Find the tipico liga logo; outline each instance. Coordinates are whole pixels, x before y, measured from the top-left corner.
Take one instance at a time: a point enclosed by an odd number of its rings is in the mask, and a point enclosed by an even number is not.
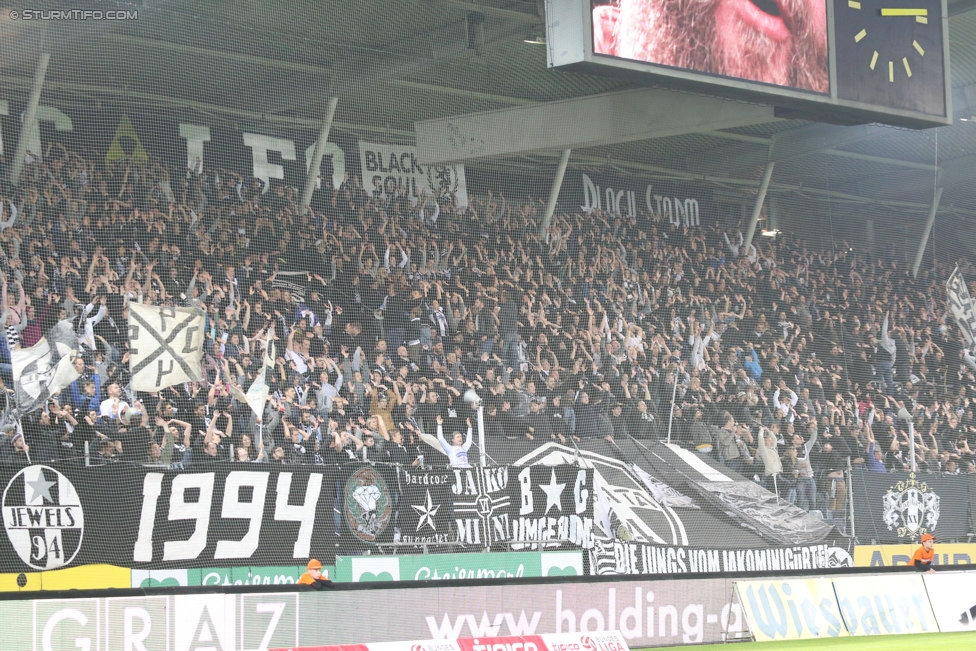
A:
[[[62,567],[72,562],[80,549],[84,530],[84,517],[78,493],[68,478],[53,468],[41,465],[33,465],[23,469],[12,478],[4,490],[2,505],[3,515],[3,524],[13,548],[24,563],[38,570],[50,570]]]

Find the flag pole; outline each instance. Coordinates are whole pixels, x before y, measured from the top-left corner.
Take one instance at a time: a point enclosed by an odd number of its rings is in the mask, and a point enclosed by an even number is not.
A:
[[[667,439],[667,443],[670,444],[671,440],[673,420],[673,414],[675,406],[676,391],[678,380],[677,368],[674,373],[674,382],[671,403]]]

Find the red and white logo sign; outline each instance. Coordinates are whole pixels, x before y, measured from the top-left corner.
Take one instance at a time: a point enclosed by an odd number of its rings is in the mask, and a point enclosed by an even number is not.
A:
[[[605,632],[553,634],[519,636],[466,638],[451,640],[435,640],[390,642],[367,644],[324,646],[283,649],[275,649],[270,651],[630,651],[627,642],[617,630]]]

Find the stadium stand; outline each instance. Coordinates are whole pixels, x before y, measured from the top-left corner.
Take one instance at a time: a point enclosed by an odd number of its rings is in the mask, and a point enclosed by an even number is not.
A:
[[[906,410],[914,417],[916,461],[924,473],[976,473],[970,355],[946,320],[944,283],[952,268],[938,261],[913,280],[904,264],[850,249],[820,250],[796,238],[763,241],[745,251],[741,232],[713,226],[681,228],[650,214],[634,218],[593,210],[560,214],[540,238],[541,202],[488,192],[461,209],[451,191],[416,198],[365,187],[356,175],[320,194],[310,213],[301,214],[294,188],[277,185],[265,193],[261,181],[230,169],[169,169],[160,159],[101,166],[92,154],[51,145],[40,163],[29,156],[19,186],[3,186],[0,234],[5,336],[0,342],[5,395],[11,408],[10,351],[33,345],[61,319],[71,319],[82,350],[83,376],[16,427],[7,425],[0,446],[4,465],[70,459],[91,465],[127,462],[183,468],[214,463],[337,464],[358,459],[444,466],[448,460],[421,440],[421,434],[463,437],[475,413],[462,397],[471,388],[484,398],[488,453],[527,452],[547,441],[669,440],[767,487],[802,508],[844,517],[847,464],[869,473],[909,468]],[[201,307],[207,312],[205,380],[147,394],[128,390],[128,306],[132,303]],[[261,424],[240,397],[257,377],[270,344],[275,353],[268,381],[273,394]]]

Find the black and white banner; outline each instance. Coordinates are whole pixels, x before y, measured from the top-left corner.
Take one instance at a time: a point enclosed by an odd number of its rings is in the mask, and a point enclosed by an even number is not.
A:
[[[401,468],[399,477],[401,494],[399,503],[397,523],[400,531],[399,541],[403,543],[456,543],[457,537],[452,518],[453,502],[451,489],[456,483],[454,470],[422,470],[411,468]]]
[[[675,546],[663,546],[598,539],[591,553],[591,573],[600,575],[705,573],[745,573],[854,567],[853,559],[845,548],[827,544],[807,545],[788,547],[762,547],[743,549],[699,548]]]
[[[19,468],[0,466],[4,536],[0,536],[0,573],[58,569],[74,565],[104,563],[140,569],[302,564],[313,557],[328,565],[334,564],[337,540],[342,553],[356,555],[396,541],[419,544],[465,542],[477,549],[500,543],[514,549],[537,549],[549,546],[588,548],[593,544],[593,472],[573,466],[539,467],[501,467],[441,470],[398,469],[386,464],[354,464],[316,467],[257,464],[202,464],[180,472],[120,463],[91,467],[60,463]]]
[[[852,475],[852,485],[854,505],[854,526],[859,536],[882,543],[917,543],[923,534],[929,533],[943,540],[966,537],[969,531],[969,479],[964,476],[946,476],[918,473],[883,473],[857,472]]]
[[[6,467],[0,469],[4,489],[2,508],[5,536],[0,537],[0,573],[48,570],[71,565],[103,563],[135,568],[158,567],[204,567],[255,564],[259,565],[302,564],[312,556],[327,564],[334,563],[335,545],[332,490],[338,470],[240,465],[228,465],[181,472],[157,470],[124,464],[87,468],[68,464],[53,466],[36,465],[21,469]]]
[[[456,484],[451,488],[454,495],[454,512],[459,542],[475,545],[509,544],[512,549],[536,549],[546,547],[545,540],[585,548],[593,546],[593,471],[573,466],[540,466],[455,469]]]
[[[29,348],[11,351],[11,359],[15,393],[18,408],[25,414],[43,406],[48,397],[57,391],[69,385],[81,375],[73,366],[74,359],[77,355],[79,343],[70,321],[62,320],[50,329],[38,343]]]
[[[946,283],[947,297],[947,304],[949,309],[960,329],[970,348],[976,346],[976,312],[965,281],[957,266]]]
[[[654,215],[679,228],[693,228],[701,226],[702,212],[709,204],[702,188],[688,184],[654,181],[622,175],[605,174],[591,169],[577,173],[570,172],[562,187],[560,202],[569,206],[570,210],[599,211],[636,218],[639,214]]]
[[[132,380],[131,387],[134,391],[157,392],[167,387],[201,379],[205,316],[202,310],[191,308],[149,306],[130,302],[128,322],[130,343],[129,361]]]
[[[393,197],[397,192],[416,199],[425,194],[433,198],[439,197],[446,191],[455,194],[459,206],[464,207],[468,206],[467,187],[464,166],[460,164],[452,165],[429,165],[420,163],[417,148],[410,146],[374,143],[359,141],[359,149],[363,187],[370,196],[377,194]]]

